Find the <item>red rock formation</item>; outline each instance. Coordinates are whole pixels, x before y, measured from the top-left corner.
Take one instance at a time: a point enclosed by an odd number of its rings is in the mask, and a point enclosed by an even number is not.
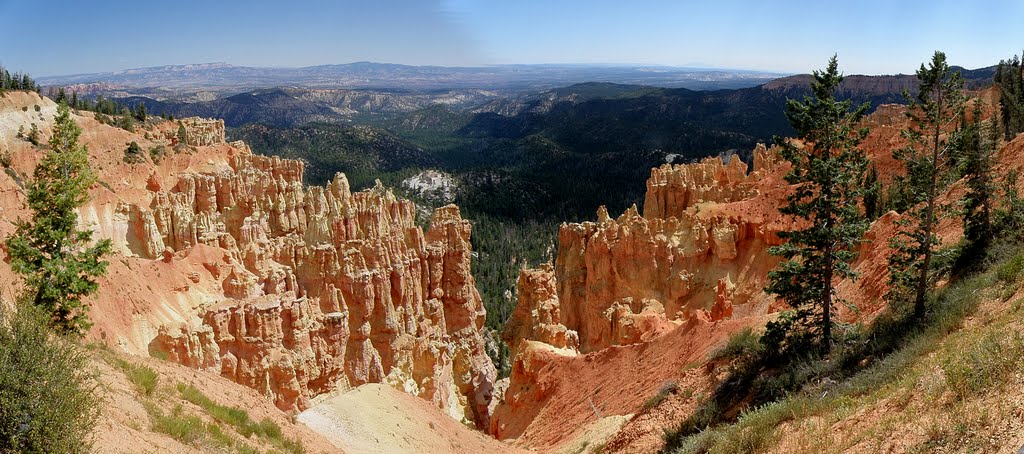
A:
[[[518,303],[502,334],[503,340],[509,344],[513,358],[520,349],[519,343],[529,340],[536,340],[555,347],[569,350],[574,352],[578,350],[579,344],[578,333],[563,326],[560,307],[556,292],[553,270],[550,264],[546,264],[537,269],[521,271],[518,281]]]
[[[481,334],[485,313],[470,270],[470,225],[453,205],[436,210],[428,232],[415,225],[415,206],[380,186],[352,194],[343,174],[324,187],[303,188],[301,162],[253,155],[243,150],[229,156],[229,169],[179,174],[176,186],[154,194],[151,210],[133,215],[141,242],[140,252],[148,256],[165,246],[182,251],[201,244],[225,250],[222,264],[211,264],[208,269],[222,278],[224,300],[205,309],[201,324],[162,329],[149,348],[186,365],[214,371],[273,396],[281,409],[296,410],[307,408],[312,397],[339,387],[387,381],[435,402],[454,416],[485,425],[495,371],[484,350]]]

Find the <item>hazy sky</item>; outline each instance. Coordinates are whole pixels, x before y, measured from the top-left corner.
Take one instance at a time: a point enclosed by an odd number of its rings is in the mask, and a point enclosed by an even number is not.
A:
[[[504,0],[347,0],[205,1],[0,0],[0,64],[38,76],[107,71],[170,64],[218,62],[252,66],[300,66],[367,61],[428,65],[479,65],[513,63],[636,63],[806,72],[822,66],[833,52],[839,54],[841,69],[848,74],[910,73],[935,50],[944,50],[952,63],[972,68],[988,66],[1019,51],[1024,44],[1024,2],[1016,1],[784,1]]]

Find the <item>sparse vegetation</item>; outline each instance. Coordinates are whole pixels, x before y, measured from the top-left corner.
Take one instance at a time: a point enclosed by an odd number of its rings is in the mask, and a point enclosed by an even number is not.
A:
[[[796,361],[781,369],[769,369],[755,358],[742,356],[733,361],[729,377],[689,420],[666,436],[667,450],[677,453],[704,452],[740,452],[763,451],[777,441],[779,425],[788,421],[844,411],[859,399],[867,399],[883,390],[913,389],[915,385],[906,383],[909,371],[920,362],[933,357],[932,353],[944,348],[946,352],[937,359],[944,372],[952,371],[944,383],[954,392],[968,395],[996,387],[1005,382],[1008,371],[1024,363],[1024,350],[1017,334],[1007,330],[981,342],[976,339],[957,344],[951,349],[943,345],[944,339],[961,328],[964,320],[975,311],[982,298],[995,296],[999,292],[1000,270],[1021,259],[1011,253],[1019,247],[1018,243],[999,242],[983,261],[994,264],[986,271],[956,282],[936,293],[923,320],[916,319],[909,304],[890,309],[879,317],[870,328],[852,328],[843,335],[844,341],[828,360],[807,359]],[[740,413],[731,424],[718,425],[723,412],[739,401],[724,398],[726,393],[739,391],[753,395],[755,404]]]
[[[190,414],[185,414],[181,405],[176,405],[169,413],[165,413],[153,402],[144,402],[144,406],[149,414],[153,431],[166,434],[185,444],[193,445],[203,438],[206,431],[206,427],[201,418]]]
[[[947,385],[960,400],[1007,382],[1024,364],[1024,339],[1019,332],[1005,331],[988,333],[980,339],[973,339],[951,349],[956,353],[946,356],[941,365]]]

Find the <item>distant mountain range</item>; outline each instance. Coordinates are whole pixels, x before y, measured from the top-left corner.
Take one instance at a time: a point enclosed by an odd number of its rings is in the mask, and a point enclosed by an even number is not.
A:
[[[368,63],[288,70],[206,65],[135,70],[102,76],[76,76],[68,82],[95,80],[96,91],[131,107],[144,102],[149,113],[224,118],[231,137],[247,140],[257,152],[301,158],[310,163],[307,179],[318,184],[340,170],[349,174],[355,186],[366,186],[378,177],[394,185],[418,169],[434,168],[453,173],[465,187],[458,204],[479,213],[510,219],[538,216],[556,219],[584,219],[603,203],[616,213],[641,200],[650,168],[666,162],[687,162],[718,154],[739,154],[748,161],[754,144],[793,133],[784,115],[785,100],[809,95],[810,75],[795,75],[765,80],[753,86],[701,90],[594,81],[545,87],[544,83],[614,74],[638,74],[638,68],[524,66],[522,74],[509,68],[446,68],[372,64]],[[915,75],[862,76],[850,74],[839,88],[839,97],[873,105],[904,102],[903,92],[917,90]],[[338,83],[337,74],[363,74],[362,84],[388,83],[392,88],[326,88],[303,85]],[[969,87],[978,88],[991,83],[994,68],[960,69]],[[273,84],[277,86],[238,91],[217,89],[216,84]],[[514,87],[513,80],[538,84],[542,88]],[[294,71],[295,79],[283,78],[281,71]],[[231,80],[231,74],[247,75],[248,79]]]
[[[604,82],[687,88],[701,90],[755,86],[784,75],[777,73],[724,69],[688,68],[660,66],[564,65],[501,65],[477,67],[414,66],[365,62],[292,68],[247,67],[218,63],[168,66],[133,69],[114,72],[43,77],[37,79],[44,86],[81,86],[86,92],[90,85],[101,85],[105,90],[124,89],[135,91],[148,88],[158,97],[161,91],[170,97],[183,89],[191,91],[241,91],[282,86],[313,88],[360,88],[422,90],[456,89],[532,90],[557,87],[583,82]]]

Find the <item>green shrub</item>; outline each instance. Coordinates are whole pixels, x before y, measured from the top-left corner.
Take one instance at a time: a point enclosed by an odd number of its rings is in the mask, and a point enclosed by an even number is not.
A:
[[[116,126],[129,132],[134,132],[135,128],[135,124],[134,120],[132,116],[126,113],[122,113],[115,121]]]
[[[184,414],[181,405],[176,405],[170,414],[165,414],[154,404],[150,402],[144,402],[144,406],[150,416],[153,431],[164,433],[185,444],[196,444],[204,435],[206,427],[198,416]]]
[[[730,336],[726,345],[712,354],[709,360],[724,359],[732,359],[743,355],[757,353],[761,348],[761,344],[759,336],[754,332],[752,328],[748,327]]]
[[[68,339],[57,336],[48,328],[46,315],[30,304],[21,301],[16,311],[3,310],[4,305],[0,303],[0,452],[71,452],[88,451],[91,444],[89,436],[98,416],[98,406],[91,382],[87,355],[78,345]]]
[[[124,156],[123,158],[124,162],[131,164],[137,164],[145,162],[145,158],[141,148],[135,141],[132,141],[124,152]]]
[[[159,163],[168,153],[167,149],[164,145],[159,145],[149,149],[149,154],[154,163]]]

